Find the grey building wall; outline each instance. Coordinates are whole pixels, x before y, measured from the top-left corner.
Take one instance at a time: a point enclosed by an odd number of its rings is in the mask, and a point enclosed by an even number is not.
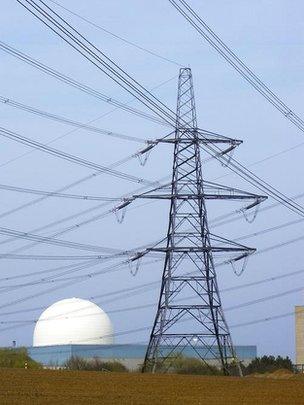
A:
[[[296,354],[296,364],[304,364],[304,306],[296,306],[295,309],[295,334]]]
[[[122,363],[131,370],[138,368],[143,362],[146,350],[146,345],[130,344],[115,344],[111,345],[63,345],[36,347],[30,347],[28,350],[30,357],[46,366],[62,366],[71,356],[76,356],[89,359],[97,357],[105,361],[111,361],[116,360]],[[238,358],[246,364],[249,361],[257,356],[257,350],[256,346],[237,346],[235,347]],[[187,347],[183,352],[184,357],[194,357],[193,351],[187,350]],[[210,358],[210,363],[212,363],[212,358]]]

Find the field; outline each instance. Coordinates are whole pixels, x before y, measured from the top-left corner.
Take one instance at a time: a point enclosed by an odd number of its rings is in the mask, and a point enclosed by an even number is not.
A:
[[[277,375],[271,378],[261,377],[244,378],[171,375],[145,375],[129,373],[111,373],[68,371],[38,370],[8,369],[0,369],[0,405],[27,404],[113,404],[117,405],[122,404],[136,405],[141,404],[172,404],[176,405],[183,404],[233,405],[244,404],[260,405],[269,404],[285,404],[291,405],[304,404],[304,377],[300,376]]]

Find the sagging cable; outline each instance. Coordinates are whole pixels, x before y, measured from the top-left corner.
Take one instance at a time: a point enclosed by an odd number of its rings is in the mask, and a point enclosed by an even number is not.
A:
[[[121,224],[123,221],[125,217],[126,211],[127,206],[134,200],[134,198],[130,198],[128,199],[124,199],[118,206],[114,207],[113,212],[114,212],[118,223]]]
[[[131,275],[135,277],[136,276],[138,272],[140,267],[141,261],[143,257],[147,252],[148,251],[141,251],[143,252],[139,252],[134,256],[130,257],[129,261],[128,262],[130,270]],[[135,267],[133,266],[133,262],[134,262],[136,261]]]
[[[240,276],[242,275],[246,268],[248,263],[250,253],[245,253],[229,261],[230,265],[231,264],[234,274],[239,277]],[[237,267],[235,264],[235,263],[240,261],[243,260],[243,262],[240,269],[237,269]]]
[[[155,146],[155,143],[151,143],[145,148],[137,152],[136,156],[138,159],[141,166],[145,166],[146,163],[150,155],[151,151]]]
[[[265,197],[258,197],[253,203],[247,206],[240,210],[244,217],[247,223],[253,223],[257,216],[260,207],[261,201],[262,203],[265,199]],[[248,215],[248,211],[252,210],[252,208],[255,208],[253,214],[254,215]]]

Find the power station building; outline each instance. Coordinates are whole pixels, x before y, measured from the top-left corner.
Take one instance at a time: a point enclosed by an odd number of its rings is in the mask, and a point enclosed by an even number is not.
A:
[[[65,362],[73,356],[76,356],[89,359],[99,358],[105,361],[119,361],[131,370],[137,369],[143,362],[146,350],[146,345],[140,344],[115,344],[113,337],[113,326],[107,314],[97,305],[89,301],[77,298],[72,298],[59,301],[52,305],[43,312],[36,324],[33,339],[33,346],[28,349],[30,357],[48,367],[58,367],[63,366]],[[237,346],[235,347],[238,358],[246,364],[258,355],[256,346]],[[185,347],[182,354],[187,358],[187,347]],[[190,355],[193,357],[193,350]],[[210,361],[212,364],[212,357]]]
[[[296,366],[299,370],[303,372],[304,366],[304,306],[296,306],[295,309],[295,331],[296,361]]]

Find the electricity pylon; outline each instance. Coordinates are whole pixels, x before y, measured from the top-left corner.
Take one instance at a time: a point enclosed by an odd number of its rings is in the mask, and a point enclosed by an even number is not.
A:
[[[267,198],[217,184],[203,181],[200,151],[204,146],[213,145],[223,154],[227,153],[242,142],[201,130],[197,126],[196,112],[191,69],[182,67],[179,75],[176,130],[174,138],[163,138],[162,142],[172,143],[174,147],[172,182],[135,197],[145,198],[166,199],[171,201],[168,230],[165,246],[155,245],[150,251],[164,253],[165,259],[158,307],[142,371],[163,372],[168,371],[174,360],[181,355],[199,358],[208,365],[211,363],[218,364],[225,374],[229,374],[229,365],[237,360],[230,333],[223,312],[217,281],[214,255],[219,254],[235,254],[231,261],[237,261],[246,257],[255,250],[209,233],[206,205],[206,199],[251,200],[245,211]],[[224,145],[224,150],[219,149],[219,145]]]

